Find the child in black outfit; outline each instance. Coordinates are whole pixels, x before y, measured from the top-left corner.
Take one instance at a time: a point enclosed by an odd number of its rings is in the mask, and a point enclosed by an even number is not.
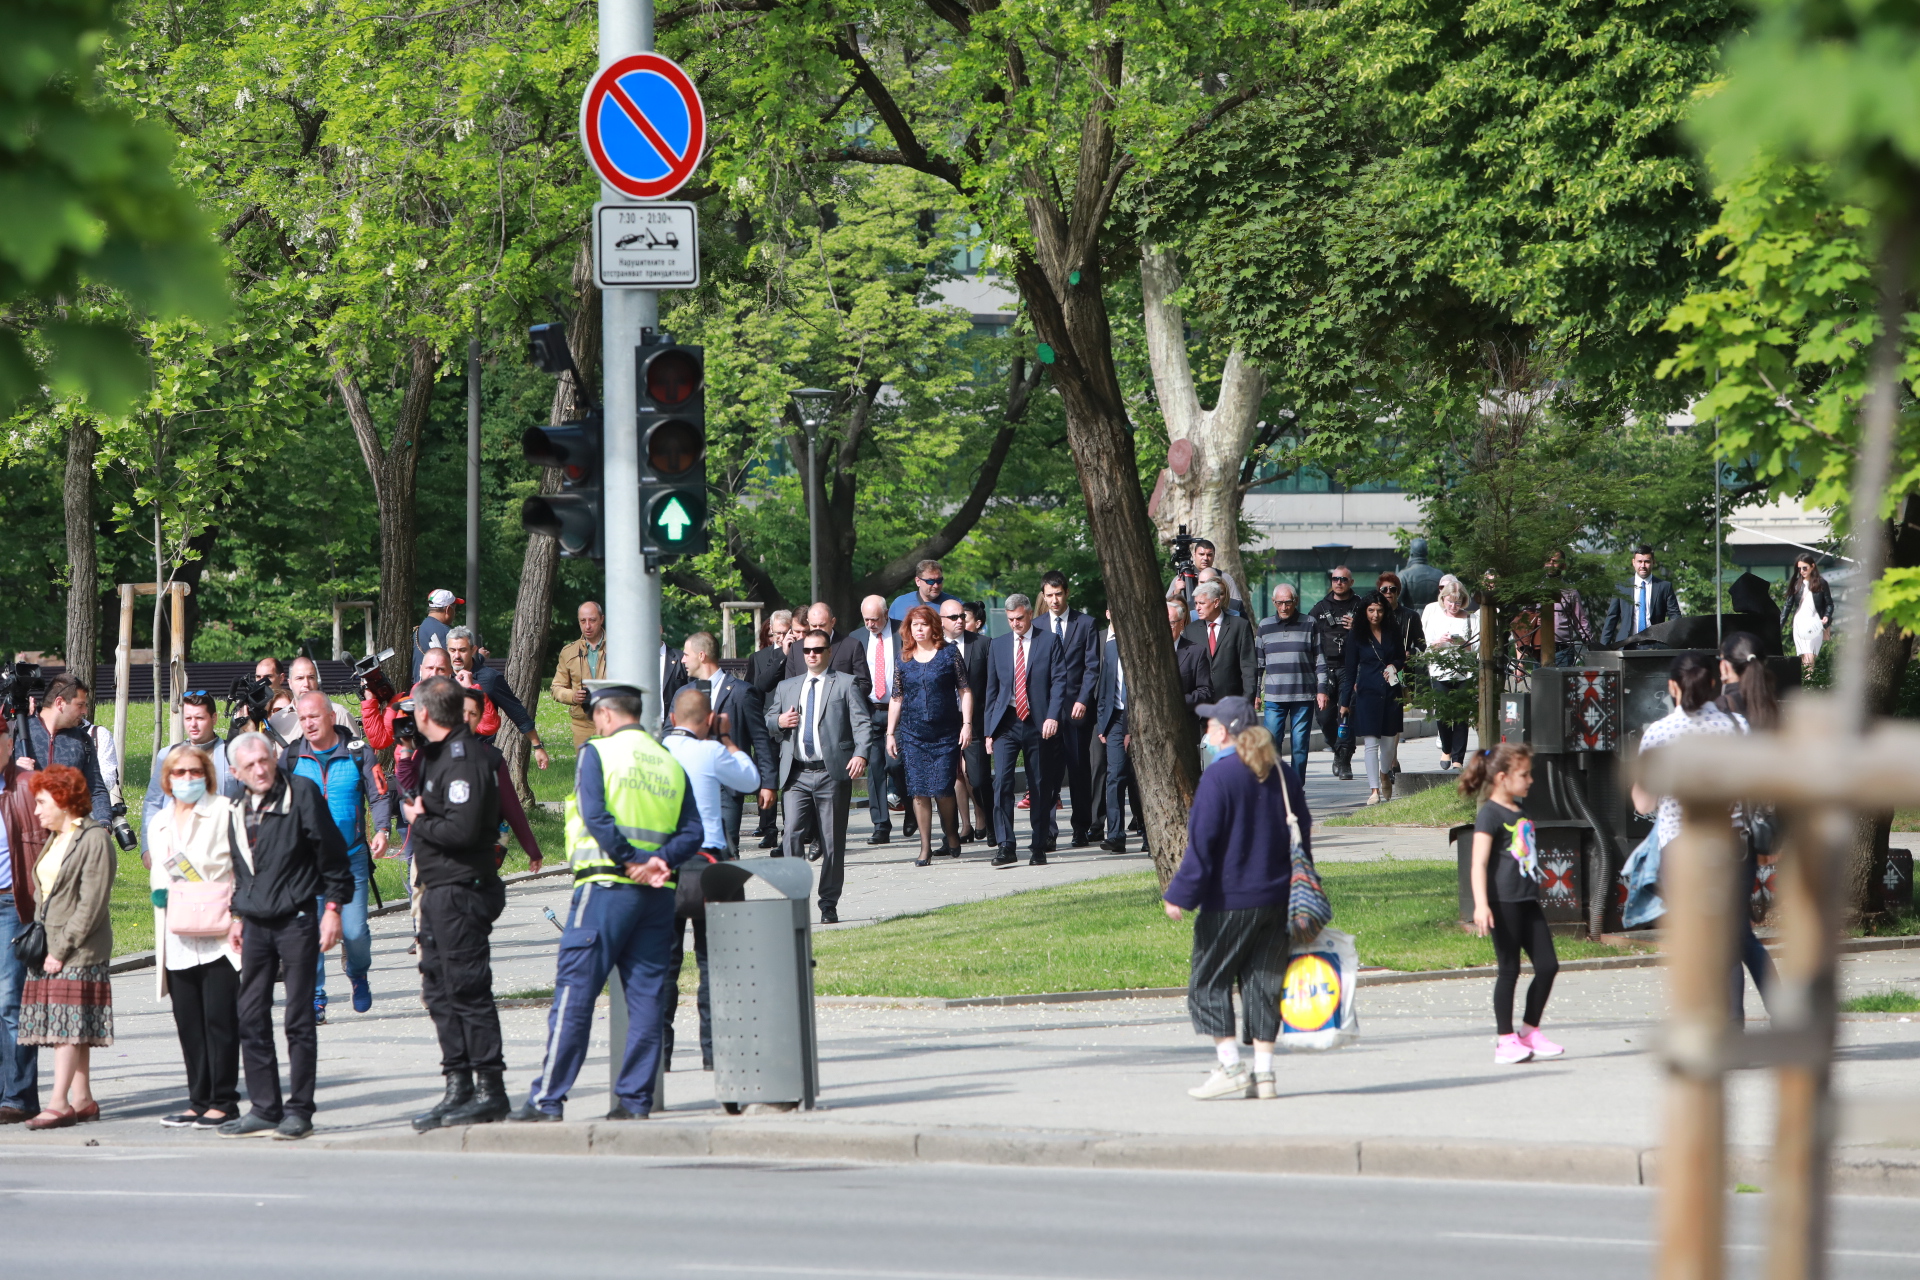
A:
[[[1474,898],[1474,930],[1477,937],[1491,933],[1499,969],[1493,994],[1498,1036],[1493,1060],[1500,1066],[1559,1056],[1565,1051],[1542,1034],[1538,1027],[1559,966],[1550,930],[1538,898],[1539,874],[1534,826],[1519,808],[1531,787],[1531,748],[1504,743],[1470,758],[1458,782],[1461,793],[1470,796],[1487,787],[1487,796],[1477,811],[1471,856],[1471,881]],[[1512,1014],[1523,948],[1535,972],[1528,990],[1521,1034],[1515,1035]]]

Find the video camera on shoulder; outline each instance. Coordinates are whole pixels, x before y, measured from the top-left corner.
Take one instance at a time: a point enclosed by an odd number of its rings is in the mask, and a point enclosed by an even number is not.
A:
[[[271,678],[262,676],[236,676],[228,693],[230,718],[236,725],[245,719],[260,727],[267,724],[276,690]]]
[[[357,661],[353,667],[354,675],[367,695],[383,706],[392,703],[397,696],[397,692],[383,670],[383,664],[394,657],[396,651],[391,647]]]
[[[396,742],[404,742],[410,747],[416,747],[422,739],[415,716],[415,700],[409,696],[394,703],[394,715],[392,725],[392,734]]]
[[[31,713],[31,704],[34,696],[43,692],[45,688],[40,666],[32,662],[17,661],[0,668],[0,714],[10,721],[21,719]]]
[[[1192,596],[1194,588],[1198,585],[1198,570],[1193,560],[1192,549],[1196,539],[1184,524],[1179,526],[1176,534],[1172,540],[1171,559],[1172,567],[1180,584],[1182,597],[1188,608],[1192,609]]]

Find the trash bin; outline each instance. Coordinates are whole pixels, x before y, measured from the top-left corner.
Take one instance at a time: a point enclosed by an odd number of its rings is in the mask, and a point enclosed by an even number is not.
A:
[[[809,902],[813,883],[811,866],[799,859],[755,858],[714,864],[703,871],[713,1040],[715,1098],[732,1114],[748,1103],[787,1104],[812,1109],[818,1093],[818,1070]],[[783,896],[770,900],[745,901],[745,884],[754,876]]]

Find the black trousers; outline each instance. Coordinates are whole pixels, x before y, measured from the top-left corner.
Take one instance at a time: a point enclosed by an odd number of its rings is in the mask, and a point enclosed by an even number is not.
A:
[[[502,1035],[492,987],[490,960],[490,928],[504,906],[504,888],[497,879],[428,887],[419,893],[419,969],[423,976],[423,995],[440,1043],[443,1073],[459,1070],[504,1071]]]
[[[290,916],[244,922],[238,1001],[239,1039],[252,1114],[278,1124],[287,1114],[312,1117],[317,1069],[317,1036],[314,1002],[319,945],[318,919],[311,910]],[[284,1027],[289,1056],[289,1087],[283,1102],[272,1024],[274,985],[283,968],[285,991]]]
[[[962,759],[967,779],[987,816],[987,828],[985,834],[988,842],[997,845],[995,814],[996,801],[991,763],[986,750],[984,737],[976,730],[962,754]],[[970,825],[970,820],[963,818],[963,825]]]
[[[1342,668],[1337,678],[1330,678],[1326,691],[1329,695],[1327,706],[1318,712],[1319,723],[1327,748],[1341,761],[1351,758],[1357,740],[1350,738],[1343,748],[1339,741],[1340,707],[1347,704],[1350,691]]]
[[[1103,749],[1105,756],[1105,840],[1118,843],[1124,840],[1126,829],[1126,802],[1130,797],[1134,814],[1140,815],[1139,791],[1125,744],[1127,733],[1127,713],[1122,709],[1113,716]]]
[[[241,979],[239,973],[225,957],[189,969],[169,970],[167,978],[173,1015],[187,1073],[190,1110],[197,1113],[215,1109],[230,1117],[237,1114],[239,1099],[239,1064],[240,1030],[238,1003]]]
[[[1091,737],[1092,711],[1085,717],[1076,721],[1069,716],[1061,721],[1059,730],[1050,742],[1056,757],[1049,769],[1053,782],[1053,798],[1057,801],[1064,786],[1071,804],[1070,827],[1075,842],[1084,842],[1091,827],[1094,811],[1094,798],[1088,742]]]
[[[1014,771],[1016,754],[1024,760],[1030,801],[1029,816],[1032,835],[1031,851],[1051,851],[1058,836],[1053,804],[1056,792],[1050,777],[1052,750],[1042,739],[1040,725],[1034,719],[1018,720],[1009,711],[994,735],[993,758],[996,836],[1000,849],[1011,852],[1015,843],[1015,816]]]
[[[1279,1038],[1280,1006],[1288,954],[1287,905],[1278,905],[1221,911],[1199,910],[1194,923],[1188,999],[1191,1022],[1196,1033],[1224,1039],[1236,1034],[1231,991],[1238,981],[1250,1040],[1272,1042]]]
[[[1440,721],[1437,725],[1439,747],[1444,757],[1450,759],[1457,765],[1463,763],[1466,756],[1470,721],[1454,722]],[[1454,681],[1435,679],[1433,683],[1436,689],[1445,692],[1473,683],[1469,681]]]
[[[1494,992],[1494,1007],[1498,1033],[1505,1036],[1514,1032],[1512,1013],[1523,948],[1535,972],[1528,989],[1523,1020],[1526,1025],[1538,1027],[1557,974],[1558,963],[1548,922],[1538,901],[1492,902],[1494,921],[1491,933],[1498,969]]]

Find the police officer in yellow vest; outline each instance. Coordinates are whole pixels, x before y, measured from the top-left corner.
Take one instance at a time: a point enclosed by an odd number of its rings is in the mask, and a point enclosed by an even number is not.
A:
[[[575,791],[567,806],[566,838],[575,887],[557,959],[555,989],[543,1062],[526,1104],[508,1118],[518,1122],[559,1121],[568,1092],[586,1058],[595,999],[616,967],[621,975],[628,1013],[628,1040],[608,1120],[643,1119],[651,1112],[654,1077],[661,1046],[668,973],[674,945],[675,891],[667,883],[672,871],[700,850],[704,828],[684,771],[671,754],[641,728],[642,691],[630,685],[596,682],[591,688],[591,711],[597,736],[580,748]]]

